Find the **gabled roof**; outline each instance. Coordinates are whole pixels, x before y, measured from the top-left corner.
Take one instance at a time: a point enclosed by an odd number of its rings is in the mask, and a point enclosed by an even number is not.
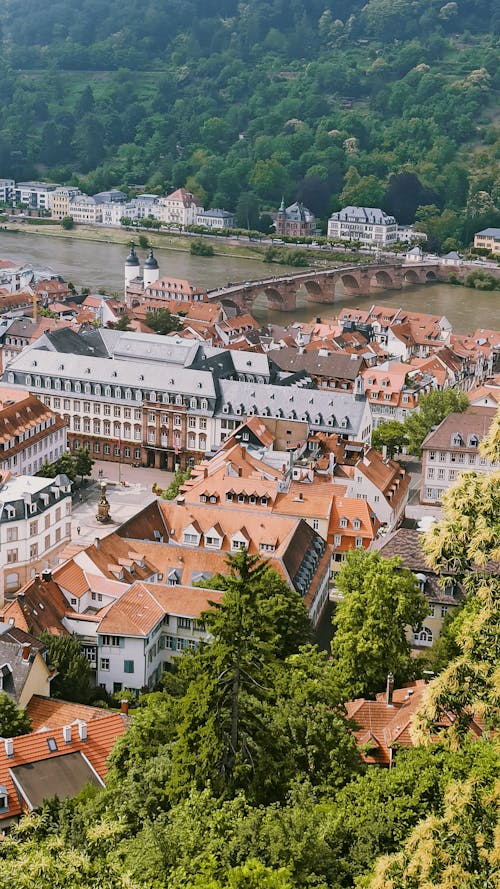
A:
[[[53,728],[17,737],[12,740],[13,754],[9,757],[5,748],[5,742],[0,742],[0,783],[7,789],[8,809],[0,814],[0,820],[11,819],[40,805],[43,800],[57,795],[60,799],[77,794],[90,780],[94,783],[103,784],[107,771],[107,760],[115,742],[126,731],[127,721],[121,714],[109,713],[99,719],[94,719],[85,723],[87,737],[82,741],[77,725],[71,726],[71,739],[68,744],[64,739],[62,730]],[[53,738],[57,749],[51,750],[48,743]]]
[[[108,716],[110,711],[102,708],[42,696],[35,693],[31,698],[26,708],[31,721],[32,733],[44,730],[61,728],[65,725],[75,724],[82,720],[86,722]]]
[[[370,749],[361,753],[363,759],[368,763],[389,766],[392,759],[392,749],[396,746],[413,746],[410,731],[411,720],[420,707],[427,684],[424,680],[417,680],[404,688],[394,690],[391,704],[387,704],[386,693],[377,694],[375,702],[362,698],[350,701],[345,704],[349,719],[353,720],[357,727],[354,732],[357,744],[360,748],[368,744]],[[477,719],[473,717],[469,729],[474,736],[482,735],[482,727]],[[453,719],[443,712],[440,723],[444,727],[451,725]]]
[[[135,583],[129,589],[117,602],[110,606],[99,627],[99,634],[125,635],[146,637],[167,614],[195,618],[199,618],[202,611],[208,610],[210,601],[222,602],[222,593],[199,588],[174,585]]]

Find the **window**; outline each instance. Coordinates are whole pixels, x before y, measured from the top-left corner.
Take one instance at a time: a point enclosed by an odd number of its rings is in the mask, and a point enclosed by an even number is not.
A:
[[[246,542],[241,540],[236,539],[232,539],[231,542],[231,550],[233,551],[237,551],[242,550],[246,548]]]
[[[355,530],[359,530],[361,526],[361,523],[359,519],[354,519],[353,522],[353,527]]]
[[[436,454],[436,452],[432,450],[429,453],[429,460],[435,460]]]
[[[334,546],[338,547],[339,546],[341,545],[342,538],[340,534],[335,534],[334,537]]]
[[[106,646],[119,647],[121,642],[121,637],[113,635],[103,635],[102,640],[102,644]]]
[[[134,672],[134,661],[132,660],[124,660],[124,673],[129,674],[133,674]]]
[[[318,530],[319,528],[319,520],[317,519],[313,519],[312,524],[312,526],[314,530]]]
[[[15,549],[11,549],[7,550],[7,563],[14,563],[18,561],[18,550],[16,547]]]
[[[7,528],[7,542],[14,542],[18,540],[18,529],[14,527],[12,528]]]
[[[198,537],[196,534],[192,534],[184,532],[183,536],[183,540],[185,544],[190,545],[195,545],[195,547],[198,543]]]
[[[179,617],[177,623],[178,627],[180,628],[187,629],[191,629],[192,622],[190,618]]]
[[[443,618],[446,616],[448,609],[449,608],[445,605],[442,605],[441,608],[441,618]]]
[[[38,543],[34,543],[30,545],[30,560],[35,560],[38,556]]]
[[[356,537],[355,540],[355,544],[356,548],[361,548],[363,543],[362,537]]]
[[[433,641],[433,636],[432,632],[429,628],[425,626],[415,632],[414,633],[413,638],[416,643],[420,645],[431,645]]]
[[[109,671],[110,669],[110,659],[108,658],[101,658],[100,661],[100,669],[104,671]]]
[[[58,749],[56,740],[52,737],[51,737],[47,739],[47,742],[48,748],[50,752],[54,752]]]
[[[348,521],[347,518],[344,517],[340,519],[340,523],[339,524],[341,529],[346,529],[348,525]]]

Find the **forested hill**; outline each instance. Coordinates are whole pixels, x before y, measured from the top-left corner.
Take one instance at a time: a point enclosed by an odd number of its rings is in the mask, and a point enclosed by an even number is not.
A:
[[[0,0],[2,48],[0,79],[0,175],[19,178],[44,175],[94,191],[113,185],[141,184],[154,191],[186,184],[208,205],[235,208],[243,192],[263,208],[275,207],[283,192],[287,201],[299,197],[323,218],[342,203],[381,205],[396,213],[402,222],[413,220],[417,206],[434,207],[421,214],[435,221],[436,231],[445,237],[466,237],[479,220],[493,225],[500,200],[498,119],[500,7],[497,0],[413,0],[248,0],[106,0]],[[393,174],[416,174],[395,179]]]

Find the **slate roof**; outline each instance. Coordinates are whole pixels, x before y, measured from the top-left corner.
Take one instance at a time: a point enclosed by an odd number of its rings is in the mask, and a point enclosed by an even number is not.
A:
[[[407,528],[399,528],[386,536],[378,539],[373,546],[385,558],[391,558],[398,555],[401,559],[403,566],[416,573],[425,575],[426,581],[423,591],[431,603],[456,606],[463,594],[461,587],[450,576],[448,585],[444,587],[440,585],[437,573],[428,566],[422,546],[423,538],[423,532]],[[455,595],[450,591],[455,588]]]
[[[480,440],[486,436],[497,409],[479,406],[469,406],[465,412],[449,414],[434,431],[430,432],[422,444],[422,449],[443,449],[450,450],[455,449],[460,451],[469,450],[477,452],[477,448],[467,448],[467,440],[469,435],[477,435]],[[454,433],[459,433],[462,437],[464,445],[452,445],[452,437]]]
[[[45,651],[45,647],[30,635],[17,628],[9,626],[9,624],[0,624],[0,689],[19,703],[24,687],[31,671],[36,654]],[[30,646],[27,659],[23,657],[23,648],[26,644]],[[47,693],[49,693],[49,686],[47,681]],[[47,678],[50,672],[47,667]]]
[[[269,356],[270,360],[276,364],[280,369],[292,371],[304,370],[312,376],[325,376],[354,381],[365,364],[364,359],[360,357],[352,356],[339,352],[332,353],[328,355],[320,355],[318,350],[311,349],[303,353],[293,348],[287,347],[282,349],[272,351]]]

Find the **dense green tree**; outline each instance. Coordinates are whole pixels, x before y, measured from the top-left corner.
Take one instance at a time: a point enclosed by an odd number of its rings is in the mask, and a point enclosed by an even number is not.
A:
[[[82,484],[85,477],[89,477],[91,475],[93,466],[95,461],[90,457],[89,447],[80,447],[78,450],[74,458],[75,462],[75,473],[81,477]]]
[[[181,323],[177,317],[171,314],[168,309],[159,309],[156,311],[151,311],[146,313],[145,320],[146,325],[159,334],[164,335],[181,328]]]
[[[0,737],[11,738],[31,732],[31,720],[26,710],[17,706],[15,702],[7,693],[0,691]]]
[[[92,680],[92,671],[88,660],[82,653],[80,643],[74,636],[53,636],[48,633],[43,633],[40,637],[48,650],[47,659],[48,663],[58,671],[51,683],[51,690],[52,696],[80,703],[88,703],[92,697],[94,692]]]
[[[378,553],[355,550],[350,552],[336,577],[336,585],[342,597],[337,605],[333,620],[335,632],[332,642],[332,651],[336,679],[346,698],[371,695],[383,689],[389,671],[394,675],[397,685],[415,675],[415,663],[411,656],[410,644],[407,638],[408,627],[418,628],[429,611],[427,601],[421,593],[415,576],[409,569],[403,568],[399,558],[385,559]]]
[[[393,420],[382,423],[373,430],[372,437],[372,446],[381,451],[384,446],[387,447],[388,456],[392,458],[394,454],[402,451],[407,442],[407,435],[405,425],[397,421]]]

